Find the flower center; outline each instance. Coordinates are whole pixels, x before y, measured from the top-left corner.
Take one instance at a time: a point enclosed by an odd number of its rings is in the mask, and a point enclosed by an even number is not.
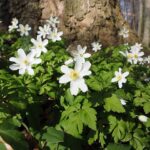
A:
[[[42,44],[39,44],[38,46],[41,50],[43,48]]]
[[[132,58],[132,54],[128,54],[128,56],[127,56],[129,59]]]
[[[138,58],[138,55],[136,54],[135,53],[134,58]]]
[[[53,32],[52,33],[52,37],[57,37],[57,33]]]
[[[72,70],[69,75],[72,80],[77,80],[75,79],[79,78],[79,73],[77,71],[73,70]]]
[[[23,64],[28,65],[30,64],[28,60],[26,58],[23,62]]]
[[[117,76],[117,80],[120,81],[122,79],[122,75],[118,75],[120,76]]]

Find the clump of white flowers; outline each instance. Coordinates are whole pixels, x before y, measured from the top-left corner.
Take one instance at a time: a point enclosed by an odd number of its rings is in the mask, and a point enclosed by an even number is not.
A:
[[[23,49],[18,49],[17,54],[18,52],[18,56],[16,57],[12,57],[8,60],[15,63],[11,65],[10,64],[10,69],[13,70],[19,70],[19,74],[21,74],[21,75],[25,73],[26,72],[30,75],[34,75],[34,72],[32,68],[32,65],[41,63],[41,59],[37,58],[36,59],[34,53],[30,52],[30,53],[26,55],[26,54]]]
[[[64,64],[61,68],[61,72],[65,74],[59,79],[59,83],[64,84],[70,82],[70,91],[72,95],[77,95],[79,93],[79,89],[83,92],[89,91],[88,90],[88,88],[85,82],[84,78],[85,76],[89,76],[91,73],[91,71],[89,70],[91,66],[91,63],[88,61],[85,60],[91,56],[91,54],[87,53],[86,52],[87,48],[86,46],[82,48],[81,45],[78,45],[77,47],[77,51],[73,53],[73,58],[71,58],[66,61],[65,62],[65,66]],[[76,64],[74,65],[74,69],[68,67],[67,65],[74,64],[72,63]]]
[[[38,36],[39,36],[45,39],[49,39],[53,41],[52,42],[60,41],[61,39],[61,35],[62,37],[63,33],[61,30],[59,33],[57,26],[59,23],[58,17],[52,16],[47,20],[46,21],[47,24],[44,24],[43,28],[42,26],[39,27]]]
[[[92,50],[96,52],[99,50],[101,50],[102,45],[101,44],[97,42],[94,42],[90,45],[92,45]]]
[[[10,69],[13,70],[19,70],[19,74],[23,74],[27,72],[29,75],[33,75],[34,73],[33,68],[32,70],[32,65],[41,63],[41,59],[37,57],[40,57],[43,51],[43,53],[45,53],[47,52],[47,48],[46,47],[48,43],[48,38],[52,40],[53,42],[60,41],[61,39],[61,34],[62,36],[63,32],[58,32],[57,25],[59,22],[58,18],[56,17],[51,17],[43,27],[40,26],[39,29],[36,39],[32,38],[30,42],[34,45],[30,48],[30,50],[29,54],[26,55],[23,49],[18,49],[18,56],[16,57],[12,57],[8,60],[15,63],[11,65],[10,64]],[[31,29],[31,28],[27,23],[25,26],[21,24],[17,24],[19,23],[18,19],[14,18],[13,19],[10,26],[9,27],[9,32],[10,32],[14,30],[19,31],[21,36],[28,36]]]
[[[17,18],[13,18],[11,22],[11,24],[8,28],[8,31],[11,32],[16,30],[21,33],[19,34],[22,36],[28,36],[29,34],[30,29],[31,31],[31,27],[27,24],[25,25],[19,24],[19,22]]]
[[[122,73],[122,69],[120,68],[119,67],[119,71],[115,71],[115,76],[116,77],[112,78],[111,82],[118,82],[119,89],[120,88],[122,88],[124,82],[125,84],[127,80],[126,78],[129,74],[129,72],[126,72]]]
[[[143,60],[142,56],[144,55],[144,52],[140,51],[142,50],[142,48],[141,44],[136,43],[135,45],[131,46],[131,49],[130,50],[125,52],[125,53],[121,51],[119,52],[128,59],[126,60],[132,64],[137,64],[139,62],[140,64]]]
[[[119,35],[122,36],[124,37],[122,38],[128,38],[129,36],[129,30],[125,27],[124,27],[120,30]]]

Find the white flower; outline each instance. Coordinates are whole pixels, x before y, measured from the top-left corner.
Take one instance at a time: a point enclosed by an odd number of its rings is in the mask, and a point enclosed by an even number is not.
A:
[[[59,32],[58,33],[57,28],[55,28],[51,31],[50,32],[50,33],[48,37],[48,39],[50,39],[54,42],[62,40],[61,39],[62,34],[63,36],[63,32]]]
[[[130,52],[126,51],[125,53],[121,51],[119,51],[119,53],[126,57],[128,62],[130,62],[132,65],[133,59],[133,54]]]
[[[132,52],[132,56],[133,58],[132,59],[134,64],[138,64],[136,63],[141,62],[143,61],[142,55],[143,57],[144,54],[145,53],[138,50],[133,50]]]
[[[52,16],[46,21],[50,26],[51,26],[55,28],[58,23],[59,25],[60,20],[59,22],[58,17]]]
[[[19,34],[22,36],[26,35],[24,36],[26,36],[30,35],[29,34],[30,29],[31,31],[31,27],[27,24],[25,25],[19,24],[19,28],[16,30],[21,33]]]
[[[145,57],[143,61],[146,63],[150,64],[150,56],[146,57]]]
[[[123,38],[128,38],[129,34],[129,30],[128,29],[124,27],[125,28],[122,28],[119,34],[121,36],[123,36]]]
[[[11,22],[11,24],[12,25],[8,26],[8,31],[11,32],[15,29],[19,28],[18,27],[18,19],[14,18],[13,18]]]
[[[0,25],[2,23],[1,19],[0,21]]]
[[[42,52],[46,53],[47,52],[46,45],[48,44],[48,40],[46,39],[42,41],[42,38],[39,36],[38,35],[36,40],[32,38],[31,41],[33,43],[33,47],[31,49],[34,54],[35,52],[35,56],[38,57],[40,56]]]
[[[87,48],[86,46],[82,48],[81,45],[78,45],[77,47],[77,51],[74,52],[73,55],[75,61],[80,60],[83,64],[85,61],[85,59],[90,57],[92,55],[88,53],[85,53]]]
[[[15,63],[11,65],[10,64],[10,69],[13,70],[19,70],[19,74],[23,74],[27,71],[29,75],[33,75],[34,73],[33,68],[32,70],[32,65],[41,63],[41,59],[34,58],[35,54],[34,56],[34,53],[30,52],[30,53],[26,55],[23,49],[18,49],[18,57],[12,57],[8,60]]]
[[[67,65],[72,64],[74,60],[71,58],[69,59],[66,61],[65,60],[65,65]]]
[[[127,58],[128,62],[130,62],[132,64],[137,64],[138,62],[142,63],[143,62],[143,58],[142,57],[144,54],[145,53],[141,51],[142,47],[141,44],[136,43],[135,45],[131,46],[131,48],[129,52],[127,50],[124,54],[124,52],[120,51],[121,54]]]
[[[42,28],[40,25],[39,30],[38,32],[37,32],[39,36],[44,37],[42,38],[46,38],[47,34],[48,36],[51,30],[50,26],[48,25],[44,25]]]
[[[126,105],[126,100],[122,99],[120,99],[120,101],[122,105]]]
[[[94,42],[90,45],[92,45],[92,50],[96,52],[99,50],[101,50],[102,45],[97,42]]]
[[[85,76],[89,76],[91,74],[91,70],[90,72],[89,70],[91,66],[90,62],[86,61],[88,62],[82,63],[81,61],[77,61],[75,64],[75,65],[74,69],[69,68],[68,66],[64,65],[61,67],[61,71],[65,74],[61,77],[60,76],[59,83],[64,84],[70,82],[70,90],[72,95],[77,95],[79,91],[80,88],[82,92],[84,92],[88,91],[88,88],[83,77]]]
[[[130,49],[131,52],[135,51],[139,51],[143,49],[142,44],[140,44],[136,43],[135,45],[131,46],[131,51]]]
[[[126,78],[129,74],[129,72],[122,73],[122,69],[120,68],[119,67],[119,71],[115,71],[115,77],[110,81],[113,82],[118,82],[119,89],[120,87],[121,89],[123,85],[121,84],[126,83],[127,79],[126,81]]]
[[[138,118],[141,122],[147,122],[148,119],[149,118],[143,115],[139,115]]]

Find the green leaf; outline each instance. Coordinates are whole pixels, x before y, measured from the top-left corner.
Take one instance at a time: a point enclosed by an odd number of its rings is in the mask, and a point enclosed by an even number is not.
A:
[[[144,111],[146,114],[150,113],[150,102],[146,102],[148,103],[145,103],[143,109],[144,107]]]
[[[56,130],[54,127],[49,127],[45,130],[47,131],[43,134],[43,139],[45,139],[48,143],[55,144],[61,142],[65,141],[64,140],[64,133],[61,131]]]
[[[131,150],[131,146],[123,144],[110,144],[107,146],[107,150]]]
[[[99,137],[99,142],[101,145],[103,149],[104,147],[104,146],[106,143],[105,139],[106,137],[103,132],[100,132]]]
[[[27,150],[28,148],[28,146],[24,139],[22,134],[18,131],[14,129],[8,129],[1,127],[0,128],[0,134],[2,138],[16,150],[20,150],[20,148],[23,150]]]
[[[117,117],[111,116],[108,117],[109,125],[110,125],[109,132],[112,133],[112,137],[114,138],[115,143],[116,143],[120,140],[124,138],[126,134],[126,123],[122,120],[119,121],[115,118]]]
[[[86,102],[83,106],[81,112],[80,110],[80,115],[82,122],[90,128],[94,130],[96,130],[96,119],[97,121],[96,117],[96,113],[95,109],[91,108],[90,105],[86,105]]]
[[[68,105],[72,105],[74,101],[74,97],[75,96],[71,95],[70,89],[67,89],[65,92],[65,97],[66,101],[70,104]]]
[[[7,150],[4,144],[1,143],[1,140],[0,142],[0,150]]]
[[[103,88],[101,84],[96,78],[92,77],[89,79],[87,79],[87,83],[90,88],[95,91],[101,91]]]
[[[114,94],[113,93],[112,97],[105,99],[105,103],[104,107],[106,111],[110,112],[111,111],[120,113],[124,113],[125,111],[125,110],[121,103],[119,98]]]

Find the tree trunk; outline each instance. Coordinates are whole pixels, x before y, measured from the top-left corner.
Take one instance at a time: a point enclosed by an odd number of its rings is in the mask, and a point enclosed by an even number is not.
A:
[[[144,15],[143,13],[143,24],[141,25],[143,25],[142,29],[143,29],[142,37],[143,39],[142,40],[145,45],[149,47],[150,47],[150,15],[149,17],[150,13],[150,1],[149,0],[145,0],[143,3],[143,9],[144,7],[143,11]]]
[[[138,41],[138,37],[129,27],[129,26],[122,16],[118,0],[24,0],[22,1],[18,0],[8,1],[9,9],[9,14],[11,14],[11,18],[16,17],[21,21],[19,22],[27,23],[33,26],[35,31],[39,24],[53,15],[59,17],[61,21],[59,28],[64,32],[64,36],[68,41],[69,43],[73,44],[89,45],[92,41],[100,41],[104,46],[113,45],[117,45],[124,42],[134,43],[134,42]],[[130,30],[130,34],[129,38],[125,41],[120,37],[118,33],[123,26],[126,26]]]
[[[144,45],[145,46],[150,48],[150,0],[120,0],[121,5],[124,16],[129,23],[132,29],[136,31],[138,34],[140,38]]]

